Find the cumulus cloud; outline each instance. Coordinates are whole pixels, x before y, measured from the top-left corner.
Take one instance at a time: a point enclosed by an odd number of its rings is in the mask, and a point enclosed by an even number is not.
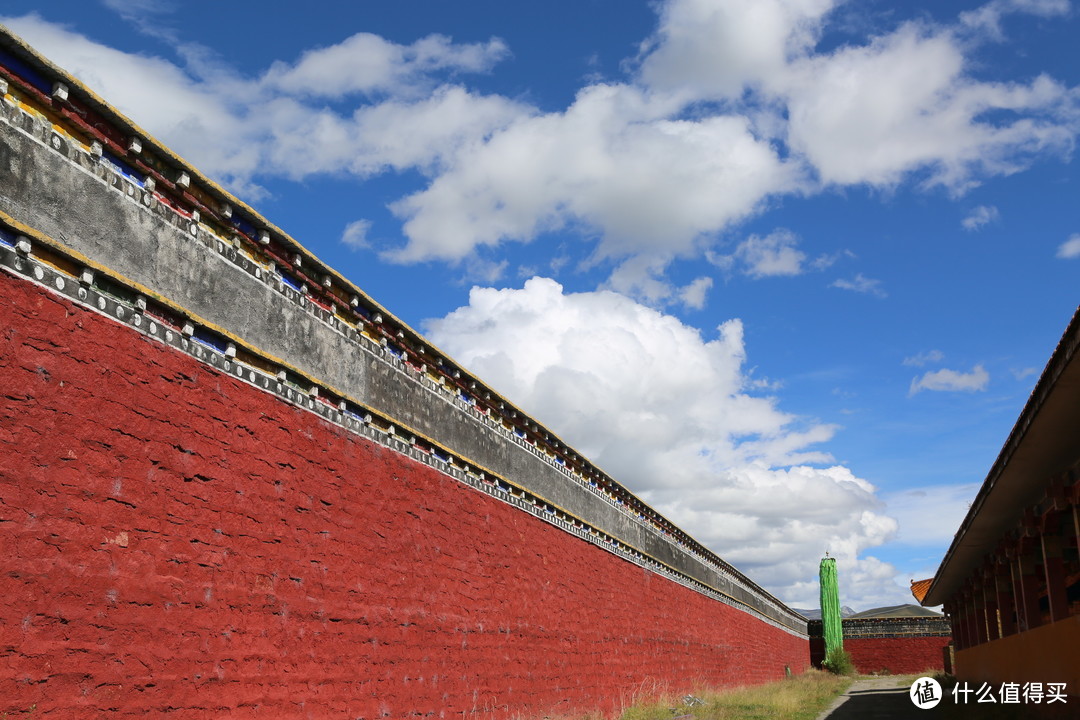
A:
[[[977,206],[968,213],[961,222],[964,229],[971,231],[977,230],[986,225],[997,221],[1001,215],[995,206]]]
[[[986,389],[990,378],[989,374],[982,365],[976,365],[971,372],[966,373],[949,369],[944,369],[928,372],[923,375],[912,380],[909,391],[909,395],[914,395],[922,390],[933,391],[953,391],[971,392],[982,391]]]
[[[697,238],[750,215],[769,194],[796,187],[798,170],[781,159],[773,145],[755,136],[746,117],[723,115],[693,121],[669,119],[679,107],[630,85],[593,85],[582,90],[567,111],[518,119],[486,140],[463,149],[453,167],[433,180],[425,189],[394,204],[395,211],[403,220],[408,243],[392,256],[399,260],[459,260],[479,246],[496,246],[505,241],[527,242],[546,231],[577,224],[584,227],[586,236],[599,235],[596,258],[618,258],[639,254],[675,256],[693,253]]]
[[[773,135],[786,142],[789,152],[813,166],[824,184],[893,186],[915,171],[928,172],[927,185],[939,184],[959,193],[989,175],[1015,172],[1041,153],[1070,150],[1077,131],[1076,92],[1045,77],[1014,84],[975,80],[968,72],[967,53],[985,39],[995,39],[1002,16],[1022,11],[1046,17],[1068,11],[1066,0],[998,0],[962,17],[955,28],[923,22],[906,24],[828,53],[814,48],[836,4],[833,0],[673,0],[661,5],[659,29],[642,48],[639,77],[647,86],[697,100],[723,100],[736,107],[747,97],[787,118],[771,123]],[[999,111],[995,121],[985,119],[993,111]]]
[[[891,187],[917,172],[926,186],[941,185],[958,194],[989,176],[1017,172],[1042,154],[1069,151],[1079,124],[1075,92],[1044,76],[1025,84],[977,81],[967,73],[967,46],[950,28],[915,22],[826,54],[814,50],[834,3],[829,0],[672,0],[661,5],[658,29],[641,47],[634,82],[586,86],[566,111],[535,116],[498,131],[483,144],[471,146],[456,167],[397,205],[408,241],[394,256],[398,260],[457,259],[479,247],[532,240],[545,232],[581,223],[586,239],[598,238],[597,258],[648,255],[650,272],[623,286],[647,287],[673,259],[698,253],[715,235],[759,210],[770,197],[835,185],[866,184]],[[794,273],[793,247],[772,267]],[[700,103],[718,100],[720,109],[701,111]],[[867,291],[866,285],[847,280],[839,286]],[[629,268],[620,264],[617,271],[625,278]]]
[[[478,247],[532,239],[545,232],[580,222],[598,242],[598,258],[645,254],[667,261],[696,252],[710,237],[757,211],[770,196],[815,190],[805,171],[813,171],[824,186],[858,184],[892,186],[918,171],[928,186],[941,185],[959,193],[988,176],[1016,172],[1041,154],[1069,150],[1078,127],[1075,93],[1044,76],[1025,84],[980,82],[968,76],[964,44],[947,28],[913,23],[830,53],[815,53],[814,44],[834,3],[827,0],[673,0],[660,6],[659,30],[642,46],[635,83],[586,86],[567,111],[534,117],[500,131],[481,146],[472,146],[461,164],[395,207],[404,220],[408,241],[396,256],[399,260],[456,259]],[[721,110],[684,115],[688,106],[713,100],[725,100]],[[649,184],[641,160],[654,171]],[[781,267],[794,268],[790,252]]]
[[[1060,245],[1055,256],[1062,259],[1072,259],[1080,257],[1080,233],[1069,236],[1071,237]]]
[[[836,427],[807,421],[780,410],[776,398],[758,395],[747,367],[742,322],[731,318],[708,337],[674,318],[611,291],[567,293],[552,279],[532,278],[519,289],[473,288],[467,305],[425,324],[429,337],[686,530],[784,598],[793,602],[810,602],[817,587],[807,583],[825,549],[843,560],[852,573],[891,578],[894,571],[864,556],[866,550],[887,540],[896,530],[896,522],[886,515],[873,485],[816,448],[833,436]]]
[[[728,2],[709,0],[674,0],[660,5],[660,17],[657,32],[643,44],[640,75],[644,83],[651,87],[696,98],[722,99],[740,96],[746,86],[771,85],[777,77],[784,76],[792,59],[809,52],[821,31],[822,20],[835,4],[836,0],[732,0]]]
[[[858,273],[853,279],[837,279],[829,286],[866,294],[871,294],[881,298],[887,297],[887,293],[883,290],[881,280],[865,277],[862,273]]]
[[[923,184],[961,192],[988,176],[1009,174],[1027,166],[1033,156],[1052,151],[1067,152],[1072,146],[1077,128],[1075,93],[1043,75],[1028,84],[977,82],[965,74],[966,59],[958,39],[946,31],[909,22],[890,34],[877,37],[866,45],[843,48],[831,54],[806,57],[793,63],[784,87],[789,115],[788,138],[792,149],[808,158],[824,184],[894,186],[915,169],[929,173]],[[1003,119],[995,123],[982,119],[995,110]],[[1064,107],[1069,109],[1069,120],[1062,122],[1055,117]]]

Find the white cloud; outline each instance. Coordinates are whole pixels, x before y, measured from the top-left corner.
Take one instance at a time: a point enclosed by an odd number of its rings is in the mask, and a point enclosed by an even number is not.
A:
[[[366,249],[370,247],[368,239],[368,232],[370,231],[371,221],[363,219],[349,223],[344,230],[341,238],[341,242],[352,249]]]
[[[752,235],[737,246],[733,257],[742,263],[744,274],[754,278],[773,276],[789,276],[798,275],[803,272],[803,264],[806,260],[806,254],[795,248],[799,240],[788,230],[778,230],[764,237]]]
[[[657,256],[643,255],[636,255],[625,260],[614,269],[603,289],[608,289],[642,300],[651,305],[659,307],[667,304],[676,292],[675,286],[664,277],[664,271],[670,260],[670,256],[662,255]]]
[[[961,222],[962,226],[967,230],[972,231],[977,230],[986,225],[997,221],[1001,215],[995,206],[981,206],[974,207]]]
[[[852,258],[857,257],[852,251],[845,249],[829,254],[821,255],[813,259],[810,263],[810,267],[816,270],[823,270],[827,269],[843,258]]]
[[[705,252],[706,260],[727,272],[736,271],[755,279],[767,277],[800,275],[808,270],[821,271],[827,269],[844,257],[855,257],[851,251],[843,250],[809,259],[805,253],[797,248],[800,239],[789,230],[780,228],[765,236],[752,235],[737,245],[731,255],[723,255],[710,250]]]
[[[967,72],[969,46],[946,27],[913,23],[830,53],[815,53],[814,45],[834,4],[831,0],[672,0],[661,5],[658,30],[641,48],[636,84],[587,85],[567,111],[532,117],[514,124],[458,157],[459,163],[424,190],[395,205],[410,240],[392,256],[399,260],[443,259],[455,261],[479,247],[532,239],[548,231],[581,224],[587,238],[598,238],[597,259],[647,255],[646,262],[616,269],[623,287],[646,286],[661,279],[667,263],[707,249],[715,235],[757,211],[772,195],[816,191],[804,172],[810,166],[824,185],[868,184],[891,187],[918,172],[927,186],[942,185],[958,193],[990,176],[1018,171],[1042,153],[1069,151],[1080,123],[1074,92],[1043,76],[1023,85],[976,81]],[[884,294],[866,279],[837,286]],[[792,248],[776,267],[792,274],[796,265]],[[722,110],[704,111],[696,102],[723,99]],[[649,268],[629,282],[630,267]]]
[[[990,378],[989,374],[982,365],[976,365],[971,372],[966,373],[949,369],[943,369],[926,373],[920,377],[913,379],[909,391],[909,395],[913,395],[923,390],[934,391],[954,391],[973,392],[985,390]]]
[[[368,177],[384,171],[416,168],[433,173],[452,159],[462,147],[507,124],[528,110],[501,97],[476,95],[458,86],[442,86],[424,98],[410,100],[392,99],[358,108],[348,117],[327,109],[316,110],[293,98],[276,98],[262,107],[262,121],[266,127],[264,150],[268,170],[296,179],[320,173],[345,171],[360,177]]]
[[[925,185],[940,185],[959,193],[986,177],[1012,173],[1026,166],[1036,154],[1070,151],[1077,129],[1075,94],[1043,75],[1028,84],[979,82],[964,74],[967,63],[961,43],[947,31],[910,23],[863,46],[844,47],[828,55],[809,56],[793,63],[779,90],[786,98],[789,115],[788,138],[791,148],[812,163],[824,184],[893,186],[915,170],[929,172]],[[999,111],[996,124],[983,118],[993,111]]]
[[[46,56],[76,76],[151,133],[173,146],[202,171],[226,181],[250,193],[258,193],[249,182],[260,166],[260,150],[250,144],[251,130],[245,124],[243,114],[232,107],[224,95],[198,81],[173,64],[160,58],[125,53],[94,42],[61,26],[47,22],[33,14],[19,18],[4,18],[0,20]]]
[[[791,58],[808,53],[820,32],[822,20],[835,4],[836,0],[732,0],[725,2],[710,0],[674,0],[660,5],[660,22],[655,35],[643,44],[640,74],[642,81],[651,88],[680,93],[696,98],[722,98],[739,97],[745,86],[771,82],[777,76],[785,74]]]
[[[944,359],[944,354],[938,350],[934,349],[928,351],[919,353],[913,356],[907,357],[903,359],[902,364],[908,366],[921,367],[931,363],[937,363]]]
[[[868,278],[859,272],[852,280],[840,279],[836,280],[829,286],[866,294],[871,294],[881,298],[887,297],[880,280]]]
[[[692,121],[667,119],[679,107],[628,85],[593,85],[582,90],[567,111],[518,119],[486,141],[464,148],[451,167],[425,189],[395,204],[395,212],[405,220],[404,229],[410,241],[392,256],[401,261],[436,259],[458,261],[480,246],[495,246],[505,241],[529,242],[542,232],[575,224],[599,235],[596,258],[618,258],[637,254],[677,256],[694,253],[698,238],[750,215],[769,194],[796,187],[798,172],[782,161],[770,144],[755,137],[745,117],[723,115]]]
[[[980,486],[977,482],[964,484],[918,487],[896,492],[888,493],[883,496],[889,514],[898,521],[898,532],[894,540],[897,543],[919,546],[939,547],[946,546],[951,542]]]
[[[140,32],[146,35],[162,39],[168,42],[175,42],[177,38],[175,31],[166,23],[164,17],[176,11],[176,5],[169,0],[102,0],[102,4],[109,9],[117,13],[123,20],[132,24]]]
[[[703,276],[697,278],[687,285],[682,288],[679,293],[679,300],[686,308],[699,310],[705,307],[708,291],[713,287],[713,280],[711,277]]]
[[[1039,374],[1040,369],[1036,367],[1029,367],[1025,368],[1010,370],[1015,378],[1020,381],[1024,380],[1028,377]]]
[[[415,84],[432,83],[423,73],[440,69],[481,70],[500,55],[501,41],[481,46],[455,46],[442,36],[432,36],[407,47],[398,46],[400,64],[391,66],[379,81],[333,72],[330,76],[344,83],[341,92],[398,90],[405,94],[358,106],[346,113],[310,102],[311,93],[332,95],[334,90],[317,82],[304,91],[299,81],[315,66],[303,64],[309,59],[319,67],[340,59],[330,51],[342,46],[312,52],[295,67],[276,64],[262,79],[245,79],[197,46],[180,47],[188,66],[180,67],[163,59],[118,51],[33,15],[1,20],[48,57],[74,75],[201,170],[242,195],[260,197],[259,177],[281,176],[298,180],[314,174],[348,172],[363,178],[387,170],[415,168],[434,173],[464,146],[480,139],[530,109],[503,97],[477,95],[454,85],[437,85],[417,97]]]
[[[1003,16],[1013,13],[1027,13],[1042,17],[1053,17],[1067,14],[1070,9],[1069,0],[994,0],[974,10],[961,13],[959,18],[962,25],[985,34],[994,39],[1000,41],[1005,39],[1001,24]]]
[[[734,318],[721,325],[710,339],[676,319],[610,291],[567,294],[554,280],[533,277],[520,289],[473,288],[469,304],[425,325],[431,339],[685,529],[785,599],[809,603],[807,578],[813,577],[824,549],[842,558],[851,571],[873,574],[882,567],[860,555],[865,549],[886,541],[895,530],[895,521],[885,515],[873,486],[814,447],[832,438],[834,426],[809,423],[780,410],[775,398],[752,395],[756,382],[748,375],[742,323]]]
[[[446,36],[435,34],[422,38],[409,45],[396,44],[372,33],[357,33],[337,44],[308,51],[294,64],[276,61],[264,75],[263,82],[292,95],[337,98],[354,93],[368,94],[378,92],[398,94],[416,91],[415,85],[430,86],[431,82],[426,75],[439,70],[451,70],[468,72],[486,72],[510,53],[502,40],[494,38],[483,44],[455,44]]]
[[[959,193],[988,176],[1011,173],[1028,165],[1037,154],[1069,151],[1078,129],[1077,94],[1046,77],[1012,84],[976,80],[968,74],[968,54],[986,37],[994,36],[1002,15],[1024,11],[1046,17],[1068,11],[1065,0],[999,0],[983,7],[981,23],[966,13],[959,23],[968,35],[962,39],[952,27],[914,22],[827,53],[816,52],[815,45],[837,2],[824,0],[672,0],[660,6],[660,27],[641,50],[639,80],[651,89],[673,93],[688,101],[721,99],[736,109],[749,96],[745,114],[758,118],[755,127],[785,142],[793,157],[810,162],[825,185],[868,184],[891,187],[917,171],[927,176],[926,185],[939,184]],[[998,110],[995,121],[986,117]]]
[[[1055,256],[1062,259],[1072,259],[1080,257],[1080,233],[1069,236],[1071,237],[1060,245]]]

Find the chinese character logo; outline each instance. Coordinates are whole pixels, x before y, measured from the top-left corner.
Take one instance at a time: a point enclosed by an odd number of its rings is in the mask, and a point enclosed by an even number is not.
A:
[[[922,677],[915,680],[912,684],[909,693],[911,699],[914,705],[921,709],[929,709],[938,705],[942,698],[942,689],[939,683],[931,677]]]
[[[951,690],[956,704],[968,704],[972,695],[976,697],[976,703],[1026,704],[1051,704],[1055,702],[1067,703],[1067,683],[1026,682],[1022,686],[1016,682],[1003,682],[996,697],[993,691],[993,686],[983,681],[977,690],[969,686],[967,681],[957,683]],[[917,704],[914,685],[912,691],[913,702]]]

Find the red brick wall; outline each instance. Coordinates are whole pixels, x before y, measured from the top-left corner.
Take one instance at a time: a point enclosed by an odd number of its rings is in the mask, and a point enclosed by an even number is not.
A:
[[[917,673],[930,668],[941,672],[944,668],[943,648],[951,641],[949,637],[926,637],[858,638],[844,638],[844,649],[850,653],[857,670],[861,673],[875,673],[886,669],[893,674]]]
[[[809,661],[807,642],[632,565],[408,458],[368,442],[26,282],[0,273],[0,714],[36,707],[34,718],[146,717],[241,718],[501,717],[600,708],[611,713],[636,696],[713,685],[767,681],[804,668]]]

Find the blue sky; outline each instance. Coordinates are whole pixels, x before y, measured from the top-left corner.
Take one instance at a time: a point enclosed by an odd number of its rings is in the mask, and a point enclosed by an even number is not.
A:
[[[910,601],[906,581],[931,576],[1077,304],[1080,239],[1074,149],[1080,126],[1080,11],[1065,0],[894,3],[829,0],[577,0],[573,2],[219,3],[212,8],[150,0],[48,3],[7,0],[1,21],[207,174],[222,183],[658,508],[788,603],[815,605],[817,561],[827,549],[839,558],[843,603],[859,608]]]

